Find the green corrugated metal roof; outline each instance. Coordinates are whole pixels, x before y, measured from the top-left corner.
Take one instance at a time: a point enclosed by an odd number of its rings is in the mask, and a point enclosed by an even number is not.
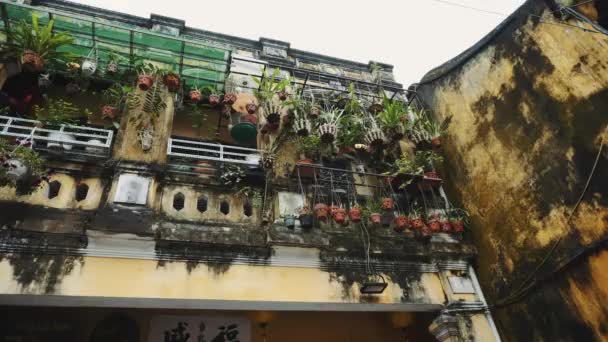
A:
[[[74,43],[61,49],[79,57],[86,58],[96,46],[100,69],[106,67],[108,56],[111,52],[124,57],[122,67],[127,67],[130,54],[155,62],[164,68],[169,68],[180,72],[182,78],[188,87],[195,85],[201,88],[214,83],[221,89],[226,77],[230,55],[230,51],[206,45],[202,43],[158,33],[128,24],[113,22],[97,18],[81,16],[50,10],[44,10],[23,5],[3,3],[9,26],[23,20],[31,22],[32,14],[36,15],[41,24],[46,24],[52,17],[54,21],[54,32],[68,32],[74,39]],[[1,40],[6,41],[6,26],[3,20],[0,24],[2,31]],[[60,70],[65,70],[65,62],[54,66]]]

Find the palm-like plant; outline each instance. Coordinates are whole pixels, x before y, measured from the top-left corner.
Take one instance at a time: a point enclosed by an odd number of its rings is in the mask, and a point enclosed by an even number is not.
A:
[[[344,114],[344,110],[339,109],[335,108],[331,108],[322,112],[320,118],[321,123],[319,126],[319,134],[323,142],[328,143],[333,143],[337,135],[338,130],[340,125],[340,120]]]
[[[70,53],[58,51],[59,47],[73,42],[73,38],[66,33],[53,33],[54,20],[50,20],[46,26],[39,25],[37,16],[32,15],[32,25],[24,21],[19,22],[13,29],[9,31],[9,41],[3,53],[6,57],[19,58],[23,66],[33,71],[42,71],[47,60],[66,59],[70,59],[73,57]]]
[[[274,95],[285,91],[291,80],[290,78],[282,79],[284,80],[279,79],[280,72],[279,68],[275,68],[272,74],[268,75],[265,69],[262,71],[261,80],[256,77],[251,77],[258,86],[258,89],[254,91],[255,96],[257,97],[260,102],[272,101]]]
[[[398,140],[404,137],[405,131],[405,127],[403,123],[407,120],[407,110],[403,103],[396,100],[392,100],[385,96],[383,99],[383,110],[379,113],[378,118],[383,129],[389,133],[394,140]]]
[[[445,118],[442,122],[438,122],[434,120],[430,119],[423,121],[423,127],[427,134],[430,139],[433,146],[437,147],[441,146],[441,137],[447,130],[451,122],[452,116],[450,115]]]

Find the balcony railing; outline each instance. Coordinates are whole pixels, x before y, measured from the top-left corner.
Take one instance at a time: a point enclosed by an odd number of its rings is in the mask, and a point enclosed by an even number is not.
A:
[[[49,126],[37,127],[40,121],[3,116],[0,116],[0,136],[7,137],[12,137],[21,139],[28,138],[32,140],[34,149],[67,159],[79,160],[98,159],[105,159],[110,157],[111,148],[113,137],[113,131],[105,129],[84,126],[70,125]]]
[[[170,170],[177,173],[192,174],[209,174],[213,173],[218,163],[232,163],[255,169],[260,167],[261,152],[257,149],[240,147],[218,143],[189,140],[178,138],[169,138],[167,153],[169,157],[169,162]]]

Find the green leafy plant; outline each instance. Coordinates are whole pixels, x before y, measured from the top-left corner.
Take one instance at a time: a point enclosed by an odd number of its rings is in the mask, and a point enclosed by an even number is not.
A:
[[[425,171],[431,171],[435,170],[437,166],[443,163],[443,157],[435,151],[427,150],[424,151],[416,151],[415,156],[415,163]]]
[[[127,95],[127,104],[129,109],[133,111],[129,121],[136,124],[139,129],[149,126],[153,126],[155,119],[159,117],[160,113],[166,111],[167,105],[163,97],[164,93],[162,83],[155,81],[153,85],[143,94],[143,105],[142,102],[141,95],[135,92],[132,92]]]
[[[281,79],[279,78],[280,70],[279,68],[275,68],[270,76],[264,68],[262,71],[261,79],[258,79],[258,77],[252,77],[253,81],[257,84],[258,88],[254,92],[255,96],[257,97],[260,102],[268,101],[272,100],[273,96],[278,92],[285,91],[287,87],[291,82],[291,78]]]
[[[369,127],[366,126],[362,117],[356,116],[343,116],[340,123],[341,131],[337,138],[338,145],[344,147],[353,147],[355,144],[362,143],[364,138],[365,134]]]
[[[261,206],[262,202],[262,193],[261,189],[252,187],[250,186],[243,186],[235,193],[238,195],[244,196],[247,202],[248,200],[250,204],[257,207]]]
[[[359,98],[357,97],[354,84],[350,82],[349,87],[349,92],[348,101],[344,108],[345,113],[355,116],[362,116],[365,110]]]
[[[224,163],[219,166],[218,170],[218,177],[220,185],[228,189],[233,189],[239,185],[241,181],[245,178],[245,172],[243,168],[237,165]]]
[[[319,118],[322,124],[326,124],[333,125],[340,127],[341,120],[344,114],[344,110],[333,107],[328,109],[321,112],[320,118]]]
[[[313,159],[313,160],[318,159],[320,151],[321,145],[321,140],[319,136],[312,134],[311,135],[299,139],[298,150],[299,153],[304,155],[308,158]]]
[[[31,142],[27,139],[18,141],[18,145],[10,145],[0,140],[0,187],[8,186],[17,188],[17,193],[21,195],[30,193],[40,186],[42,180],[48,180],[48,175],[44,167],[44,161],[37,152],[31,149]],[[24,169],[25,174],[18,177],[16,172]]]
[[[133,87],[129,86],[122,85],[119,83],[113,83],[110,87],[102,91],[102,97],[105,103],[105,104],[113,106],[113,107],[120,108],[122,104],[126,99],[133,91]]]
[[[46,26],[40,26],[36,15],[32,15],[32,23],[30,24],[23,20],[15,25],[9,32],[9,43],[6,44],[3,54],[6,57],[20,58],[23,64],[33,65],[34,69],[38,71],[43,69],[46,61],[51,61],[59,59],[72,59],[73,55],[69,53],[57,50],[60,46],[73,43],[73,39],[68,33],[53,33],[54,20],[50,20]]]
[[[390,131],[394,131],[400,129],[403,125],[404,119],[407,115],[407,110],[403,103],[396,100],[392,100],[385,96],[384,95],[383,102],[384,110],[378,114],[378,119],[382,127],[386,130]]]
[[[82,109],[74,105],[70,102],[60,99],[54,99],[48,98],[43,105],[35,105],[33,109],[35,115],[37,119],[45,124],[55,125],[68,124],[76,124],[84,119],[88,119],[93,113],[87,109]]]

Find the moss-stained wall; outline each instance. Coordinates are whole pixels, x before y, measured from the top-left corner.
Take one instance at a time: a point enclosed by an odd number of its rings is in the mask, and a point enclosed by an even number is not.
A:
[[[591,171],[603,136],[605,145],[608,138],[608,36],[584,31],[578,28],[543,23],[529,13],[541,15],[544,23],[556,20],[542,1],[530,0],[486,40],[447,64],[430,72],[418,86],[418,99],[440,119],[454,114],[444,148],[446,163],[445,174],[450,192],[458,197],[472,216],[473,234],[479,250],[478,269],[483,288],[491,302],[498,303],[516,291],[559,240],[559,244],[536,275],[544,279],[516,304],[495,309],[495,317],[506,341],[546,340],[575,341],[608,340],[608,280],[600,266],[607,253],[583,253],[572,265],[565,262],[590,245],[608,237],[608,150],[606,146],[580,205],[576,205]],[[559,264],[568,265],[555,274],[551,272]],[[567,218],[576,207],[570,223]]]

